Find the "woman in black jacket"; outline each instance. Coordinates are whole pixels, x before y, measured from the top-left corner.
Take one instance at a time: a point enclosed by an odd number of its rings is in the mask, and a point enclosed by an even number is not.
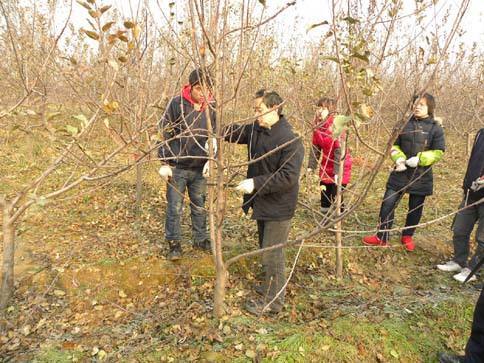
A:
[[[388,246],[389,231],[392,227],[394,216],[394,210],[405,193],[409,193],[409,208],[404,229],[401,238],[401,242],[408,251],[413,251],[415,247],[412,237],[415,231],[415,226],[419,224],[422,215],[425,198],[433,193],[433,184],[432,165],[441,159],[445,150],[445,141],[443,129],[439,123],[434,120],[435,101],[432,95],[425,93],[420,97],[416,96],[414,100],[413,114],[396,140],[391,150],[391,157],[395,164],[395,168],[390,175],[387,184],[380,211],[378,233],[375,235],[363,237],[363,243],[372,246]]]

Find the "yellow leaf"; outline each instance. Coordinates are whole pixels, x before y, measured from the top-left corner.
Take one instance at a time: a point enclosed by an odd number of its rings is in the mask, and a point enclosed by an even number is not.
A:
[[[115,22],[109,22],[105,24],[104,24],[102,28],[102,31],[105,32],[109,30]]]
[[[99,40],[100,37],[96,32],[82,29],[85,34],[90,38],[95,40]]]
[[[116,35],[110,34],[107,39],[109,43],[109,44],[113,44],[118,38]]]
[[[135,43],[132,41],[131,40],[128,44],[128,48],[129,50],[133,50],[135,47]]]
[[[133,30],[133,35],[136,40],[138,40],[140,36],[141,32],[141,27],[138,25],[137,25],[133,28],[132,32]]]
[[[91,10],[91,7],[89,6],[90,5],[82,1],[78,0],[76,2],[80,5],[87,9],[87,10]]]
[[[98,11],[96,11],[91,9],[91,10],[88,11],[89,15],[93,18],[97,18],[102,14]]]
[[[135,27],[135,23],[131,21],[126,21],[125,20],[124,25],[127,29],[131,29]]]
[[[107,5],[100,8],[101,15],[102,14],[104,13],[111,8],[111,5]]]
[[[373,117],[374,113],[374,111],[371,106],[364,104],[363,103],[360,107],[360,112],[365,118],[369,118]]]

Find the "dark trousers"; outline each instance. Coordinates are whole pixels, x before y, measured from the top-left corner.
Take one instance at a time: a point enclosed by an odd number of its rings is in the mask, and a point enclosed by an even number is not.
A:
[[[397,192],[391,189],[386,189],[381,206],[379,218],[379,230],[387,230],[392,228],[394,217],[394,212],[404,194],[404,191]],[[409,199],[408,211],[405,224],[405,227],[419,224],[422,215],[425,198],[425,196],[410,194]],[[390,233],[388,232],[380,231],[377,235],[382,241],[388,241]],[[405,236],[413,236],[416,227],[403,230],[402,235]]]
[[[336,201],[337,189],[337,184],[332,183],[328,184],[321,182],[320,181],[320,186],[324,186],[326,190],[321,190],[321,208],[329,209],[335,202]],[[342,185],[342,191],[346,187],[347,183]],[[342,201],[343,203],[343,198]]]
[[[187,188],[190,202],[192,227],[192,235],[194,242],[201,242],[208,238],[206,223],[206,212],[204,207],[206,196],[206,180],[202,174],[202,170],[194,170],[178,169],[174,168],[172,179],[169,180],[166,193],[167,202],[167,206],[165,224],[165,236],[167,241],[179,241],[182,239],[181,234],[181,218],[185,191]]]
[[[477,244],[476,251],[469,263],[471,270],[484,255],[484,203],[468,207],[465,207],[473,203],[473,201],[468,201],[465,196],[458,209],[466,208],[458,212],[455,217],[452,228],[453,234],[454,257],[453,260],[463,267],[467,266],[470,248],[470,238],[476,222],[478,222],[476,237]]]
[[[262,258],[263,277],[262,288],[266,291],[265,302],[268,303],[276,296],[286,283],[285,268],[285,257],[283,248],[279,248],[263,253]],[[281,221],[264,221],[258,220],[257,223],[259,239],[259,247],[264,248],[287,242],[291,220]],[[270,307],[275,310],[281,310],[284,303],[285,289]]]
[[[484,362],[484,288],[483,288],[478,299],[474,312],[474,315],[472,324],[471,335],[467,343],[465,351],[465,363],[480,363]]]

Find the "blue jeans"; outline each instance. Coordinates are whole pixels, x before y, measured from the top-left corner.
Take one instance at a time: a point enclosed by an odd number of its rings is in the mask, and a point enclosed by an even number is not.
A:
[[[206,189],[206,180],[202,174],[202,170],[194,169],[175,169],[173,171],[173,175],[168,182],[166,196],[167,202],[167,206],[165,224],[165,238],[169,241],[179,241],[182,239],[181,232],[181,219],[185,191],[187,188],[190,201],[192,228],[192,235],[194,242],[200,242],[208,239],[206,223],[206,218],[207,214],[205,209]]]

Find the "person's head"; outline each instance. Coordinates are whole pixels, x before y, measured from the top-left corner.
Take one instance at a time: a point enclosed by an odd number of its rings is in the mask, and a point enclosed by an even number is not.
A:
[[[335,113],[337,104],[336,100],[331,98],[325,97],[319,99],[316,105],[317,107],[316,113],[317,117],[323,120],[330,114]]]
[[[429,117],[434,117],[435,105],[435,99],[431,94],[425,93],[421,96],[415,95],[413,99],[413,114],[416,118],[423,119]]]
[[[278,93],[274,91],[268,91],[263,89],[256,92],[254,100],[254,107],[255,115],[260,126],[264,127],[269,128],[277,122],[279,118],[282,113],[283,106],[282,105],[284,101]]]
[[[211,75],[208,71],[203,73],[203,69],[197,68],[192,71],[189,76],[189,83],[191,87],[191,96],[193,100],[197,103],[201,103],[204,97],[204,94],[208,94],[212,87],[212,79]]]

